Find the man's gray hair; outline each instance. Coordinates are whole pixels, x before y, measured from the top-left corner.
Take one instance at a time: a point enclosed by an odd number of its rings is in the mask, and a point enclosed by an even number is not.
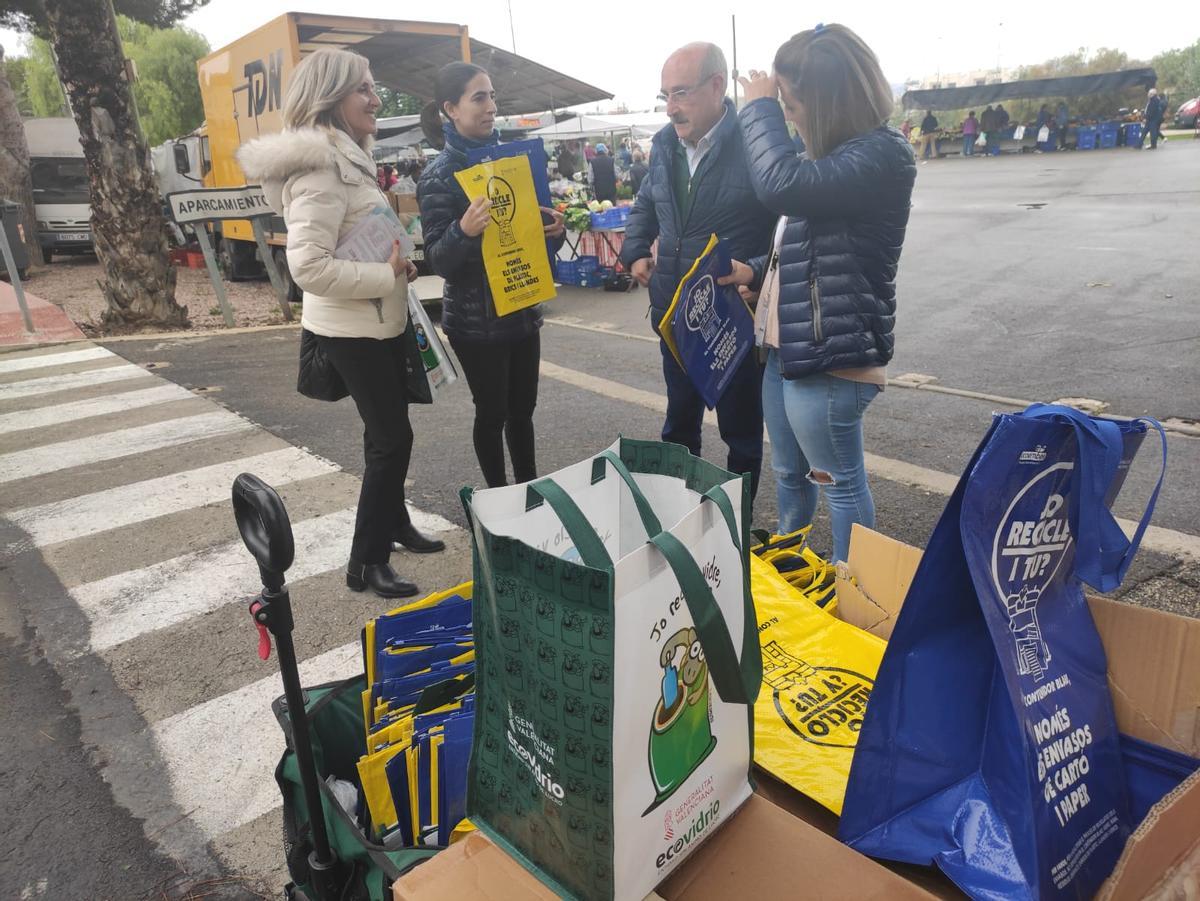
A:
[[[706,81],[709,77],[720,74],[728,84],[729,77],[726,59],[721,49],[715,44],[707,42],[692,42],[681,47],[670,56],[674,57],[686,51],[703,51],[700,67],[699,77],[700,81]]]

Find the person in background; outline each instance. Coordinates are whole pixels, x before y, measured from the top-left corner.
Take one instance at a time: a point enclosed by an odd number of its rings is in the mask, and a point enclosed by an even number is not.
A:
[[[559,175],[568,180],[573,179],[575,174],[581,170],[581,163],[579,158],[577,142],[567,141],[561,147],[557,158]]]
[[[1052,118],[1052,114],[1047,104],[1043,104],[1040,109],[1035,124],[1035,129],[1039,130],[1044,126],[1050,124]]]
[[[596,200],[616,202],[616,187],[617,183],[614,158],[608,154],[606,145],[599,142],[596,146],[596,154],[591,163],[592,184]]]
[[[620,261],[650,294],[650,317],[656,332],[681,280],[716,233],[732,255],[743,260],[758,254],[768,241],[774,217],[754,195],[746,153],[732,101],[726,98],[728,72],[723,52],[711,43],[691,43],[672,53],[663,66],[660,98],[671,122],[654,136],[648,170],[627,223]],[[761,401],[762,369],[754,353],[746,355],[716,407],[719,432],[728,447],[727,468],[733,472],[750,474],[752,492],[757,490],[763,456],[763,425]],[[668,402],[661,440],[684,445],[699,457],[705,408],[702,397],[663,341],[659,342]],[[651,249],[657,239],[657,258]]]
[[[443,139],[444,149],[423,173],[417,190],[427,260],[433,271],[444,279],[442,326],[466,376],[475,407],[473,443],[487,487],[507,485],[504,447],[507,442],[515,482],[522,483],[537,478],[533,414],[536,407],[540,361],[540,331],[543,320],[540,304],[497,317],[484,266],[481,237],[491,222],[490,202],[485,196],[469,202],[454,174],[468,167],[468,151],[498,145],[495,92],[487,70],[469,63],[453,62],[438,70],[435,86],[436,99],[423,109],[421,123],[428,140]],[[563,215],[542,207],[545,235],[555,253],[563,242]]]
[[[997,112],[993,107],[989,105],[985,109],[980,118],[980,126],[986,138],[985,152],[985,156],[990,156],[992,151],[993,146],[998,146],[998,140],[997,133],[998,123]]]
[[[963,157],[974,156],[975,145],[979,132],[979,122],[976,118],[973,110],[968,112],[968,117],[962,122],[963,144]]]
[[[899,129],[906,141],[909,141],[911,137],[911,133],[913,126],[910,118],[905,118]]]
[[[629,182],[633,195],[636,197],[648,172],[645,160],[645,155],[639,150],[632,153],[632,163],[629,170]]]
[[[629,139],[622,139],[617,155],[617,161],[623,170],[628,170],[632,164],[632,154]]]
[[[1054,119],[1057,126],[1059,149],[1065,149],[1069,119],[1069,114],[1068,107],[1065,101],[1060,101],[1056,108]]]
[[[381,165],[376,167],[376,180],[381,190],[386,190],[385,186],[386,178],[384,167]]]
[[[1005,109],[1002,104],[998,104],[995,110],[996,122],[998,132],[1002,133],[1007,130],[1010,124],[1010,118],[1009,114]]]
[[[1142,136],[1143,140],[1139,145],[1140,150],[1144,145],[1144,140],[1148,136],[1150,140],[1150,149],[1156,149],[1158,141],[1161,137],[1161,127],[1166,111],[1166,103],[1158,94],[1157,89],[1151,88],[1148,92],[1148,99],[1144,114],[1145,128]]]
[[[345,583],[353,592],[369,589],[385,599],[417,595],[418,586],[397,576],[388,561],[394,542],[418,553],[442,551],[445,544],[420,533],[412,524],[405,502],[405,487],[414,437],[409,421],[403,336],[408,322],[407,285],[416,275],[415,266],[400,255],[398,240],[386,262],[356,262],[335,257],[338,241],[384,201],[369,151],[380,103],[366,57],[327,47],[309,54],[293,71],[282,111],[284,131],[248,142],[237,152],[238,161],[247,177],[261,184],[272,208],[283,217],[287,227],[287,263],[296,285],[304,290],[302,326],[316,336],[317,344],[345,383],[363,421],[365,466]]]
[[[892,90],[873,51],[851,29],[835,24],[801,32],[778,48],[772,74],[751,70],[749,79],[742,79],[747,101],[739,117],[756,196],[780,215],[770,252],[733,265],[731,274],[720,282],[761,289],[755,323],[757,340],[767,356],[763,386],[763,407],[778,485],[779,533],[786,534],[812,524],[820,493],[824,493],[831,513],[833,562],[846,561],[853,523],[874,527],[875,510],[865,471],[862,419],[867,407],[886,385],[886,366],[893,356],[897,269],[907,226],[916,171],[911,147],[886,123],[893,106]],[[802,134],[807,151],[797,155],[788,131],[788,121]]]
[[[938,119],[928,110],[921,124],[921,136],[922,160],[926,161],[937,155],[936,137],[939,126]]]
[[[583,147],[583,155],[586,163],[590,163],[595,157],[596,151],[590,141],[585,141]]]

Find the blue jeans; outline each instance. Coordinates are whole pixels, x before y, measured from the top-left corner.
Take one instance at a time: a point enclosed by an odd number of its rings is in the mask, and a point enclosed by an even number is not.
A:
[[[972,134],[965,134],[963,138],[963,156],[970,156],[974,155],[974,147],[977,136]]]
[[[719,433],[728,446],[727,469],[735,473],[750,473],[752,497],[756,494],[761,470],[763,450],[762,369],[757,360],[757,354],[752,352],[745,358],[716,406]],[[662,440],[683,445],[698,457],[701,452],[701,435],[705,405],[701,396],[665,344],[660,340],[668,402],[666,417],[662,431]]]
[[[813,520],[820,492],[823,488],[831,516],[834,562],[847,560],[852,526],[855,522],[874,528],[875,509],[865,472],[862,421],[863,413],[881,389],[878,385],[856,382],[822,373],[794,380],[783,379],[777,350],[770,350],[765,369],[762,392],[764,417],[772,448],[772,466],[776,474],[779,512],[779,533],[785,534],[809,525]]]

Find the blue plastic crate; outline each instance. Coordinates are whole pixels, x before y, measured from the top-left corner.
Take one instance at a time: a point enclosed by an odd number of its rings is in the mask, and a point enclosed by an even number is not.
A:
[[[579,287],[588,288],[597,288],[602,286],[603,282],[598,270],[587,272],[579,272],[576,280],[574,284]]]
[[[593,229],[611,229],[623,227],[629,219],[630,207],[615,207],[606,211],[591,214],[591,224]]]
[[[1086,126],[1078,128],[1077,135],[1077,147],[1081,150],[1090,150],[1096,148],[1098,140],[1098,130],[1094,127]]]
[[[1098,143],[1100,148],[1107,149],[1117,147],[1117,131],[1110,132],[1106,131],[1102,131],[1099,135]]]
[[[578,261],[574,260],[555,259],[555,277],[558,282],[565,285],[572,285],[576,283],[578,276]]]
[[[1137,146],[1141,144],[1143,139],[1143,126],[1139,123],[1130,123],[1125,126],[1125,142],[1127,146]]]
[[[575,262],[578,272],[582,274],[584,273],[593,274],[599,269],[599,257],[594,255],[580,255]]]

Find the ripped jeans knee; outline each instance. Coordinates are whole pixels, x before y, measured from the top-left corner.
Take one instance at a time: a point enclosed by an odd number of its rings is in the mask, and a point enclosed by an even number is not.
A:
[[[810,483],[820,486],[831,486],[837,483],[834,477],[828,472],[813,468],[808,471],[806,477]]]

